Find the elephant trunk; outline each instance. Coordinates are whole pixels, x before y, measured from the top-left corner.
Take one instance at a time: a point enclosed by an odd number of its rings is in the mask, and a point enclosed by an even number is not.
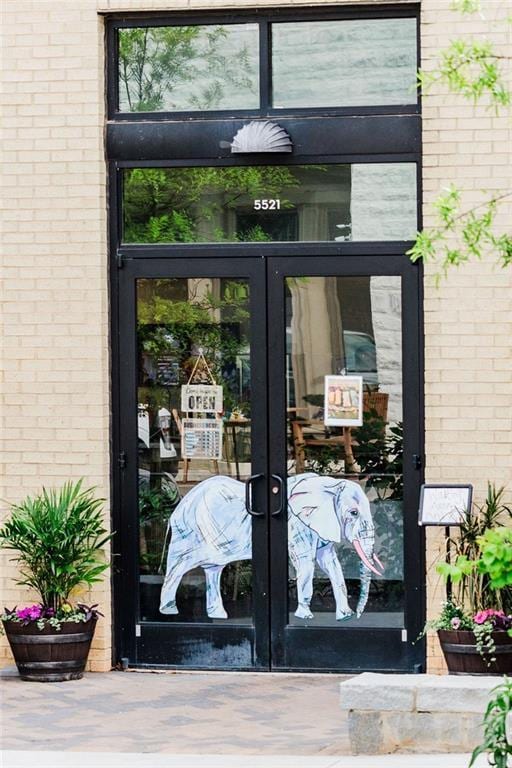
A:
[[[362,561],[359,564],[360,588],[359,599],[356,608],[356,615],[358,619],[361,616],[365,609],[368,599],[371,580],[371,573],[370,569],[366,567]]]
[[[374,541],[373,536],[366,538],[364,548],[360,541],[356,538],[353,542],[354,547],[360,559],[359,567],[360,585],[361,583],[358,603],[356,609],[356,615],[359,618],[365,609],[368,599],[372,573],[378,576],[382,575],[383,568],[382,564],[373,551],[373,545]]]

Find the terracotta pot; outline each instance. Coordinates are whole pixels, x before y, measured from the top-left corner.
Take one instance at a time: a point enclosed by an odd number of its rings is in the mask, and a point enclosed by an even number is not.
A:
[[[43,682],[56,682],[79,679],[83,676],[84,670],[95,629],[97,619],[93,618],[86,622],[62,622],[60,632],[49,625],[40,631],[34,621],[26,625],[12,621],[2,621],[20,676],[23,680]]]
[[[512,639],[505,630],[495,630],[492,635],[496,648],[495,656],[496,661],[489,664],[487,658],[483,658],[477,650],[475,634],[471,631],[451,630],[438,630],[438,635],[443,653],[448,667],[449,675],[500,675],[512,673]]]

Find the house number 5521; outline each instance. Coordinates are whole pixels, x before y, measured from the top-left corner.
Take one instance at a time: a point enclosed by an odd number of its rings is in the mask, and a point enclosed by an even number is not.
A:
[[[278,199],[255,199],[253,206],[255,210],[279,210],[281,206],[281,201]]]

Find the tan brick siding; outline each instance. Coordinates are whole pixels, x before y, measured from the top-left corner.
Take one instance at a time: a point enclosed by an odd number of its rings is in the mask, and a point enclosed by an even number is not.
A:
[[[324,6],[324,0],[302,2],[233,0],[227,3],[214,0],[6,0],[3,5],[4,132],[3,137],[5,208],[2,284],[3,346],[1,500],[15,501],[41,487],[82,476],[109,499],[109,386],[106,197],[104,150],[104,86],[103,13],[120,10],[173,10],[262,6]],[[511,485],[511,406],[512,271],[500,271],[487,260],[453,272],[438,291],[433,285],[428,269],[425,296],[427,481],[473,481],[480,496],[488,479]],[[424,103],[424,186],[426,221],[431,222],[428,205],[440,187],[453,180],[465,188],[468,203],[478,200],[479,189],[503,190],[511,178],[511,127],[506,118],[436,91]],[[467,29],[481,35],[487,29],[505,49],[507,42],[503,25],[495,25],[492,18],[511,1],[484,0],[489,18],[461,20],[449,11],[446,0],[424,0],[422,15],[422,46],[425,65],[430,67],[436,50]],[[101,603],[105,613],[91,653],[91,669],[104,670],[110,666],[110,596],[108,580],[90,598]],[[432,563],[442,543],[439,532],[428,532],[428,596],[431,615],[443,596]],[[3,605],[23,600],[25,594],[13,586],[14,569],[4,555],[1,586]],[[430,642],[431,669],[442,669],[436,644]],[[0,664],[11,663],[9,651],[2,642]],[[502,223],[512,219],[512,210],[502,208]]]
[[[1,500],[16,501],[44,485],[55,486],[70,478],[82,477],[107,499],[105,514],[109,517],[109,384],[106,207],[106,182],[104,156],[103,20],[96,15],[96,3],[83,0],[65,2],[3,2],[3,74],[4,78],[3,159],[4,206],[2,314],[3,318],[2,469]],[[108,581],[83,598],[100,603],[106,618],[100,622],[91,655],[91,669],[102,670],[110,668],[110,598]],[[26,600],[26,593],[13,585],[14,567],[4,554],[2,576],[2,607]],[[4,640],[0,650],[2,663],[12,663]]]
[[[455,270],[436,288],[432,278],[434,267],[426,268],[425,293],[425,362],[426,478],[428,482],[470,482],[474,484],[477,500],[481,500],[485,493],[487,480],[512,487],[512,268],[501,270],[490,257]],[[437,86],[423,101],[423,186],[425,225],[433,224],[431,204],[441,189],[453,182],[463,191],[463,204],[469,208],[483,199],[481,190],[498,194],[512,187],[512,120],[503,109],[499,114],[483,105],[477,107]],[[484,17],[459,17],[444,0],[426,0],[422,5],[422,66],[428,70],[435,66],[438,51],[458,37],[492,38],[502,55],[509,55],[512,48],[512,27],[501,22],[512,10],[511,0],[483,0]],[[444,554],[442,531],[430,529],[427,535],[427,588],[429,618],[436,615],[445,593],[433,563]],[[429,638],[429,671],[443,671],[444,665],[436,638]],[[512,206],[510,202],[501,206],[497,221],[504,230],[512,220]]]

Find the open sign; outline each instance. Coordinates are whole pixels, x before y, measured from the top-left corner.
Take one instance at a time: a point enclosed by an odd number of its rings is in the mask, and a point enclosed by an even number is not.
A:
[[[223,395],[222,386],[216,385],[188,384],[181,387],[181,411],[186,412],[215,413],[219,413],[223,411]]]

